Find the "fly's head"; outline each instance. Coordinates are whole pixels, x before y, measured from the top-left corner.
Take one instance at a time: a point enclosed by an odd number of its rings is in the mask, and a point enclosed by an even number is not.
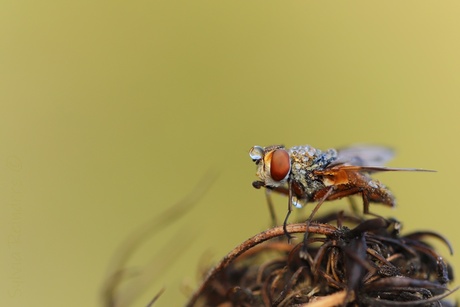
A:
[[[289,177],[291,170],[291,159],[287,150],[281,145],[274,145],[266,147],[255,146],[250,149],[249,154],[251,158],[257,165],[257,170],[256,174],[260,180],[253,183],[255,187],[267,186],[272,187],[276,187],[285,184]]]

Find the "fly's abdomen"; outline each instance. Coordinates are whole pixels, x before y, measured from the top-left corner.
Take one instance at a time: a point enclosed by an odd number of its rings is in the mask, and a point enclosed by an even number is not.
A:
[[[369,202],[374,203],[379,203],[392,207],[394,207],[396,204],[395,198],[391,191],[384,185],[380,182],[376,180],[370,180],[368,183],[367,188],[363,192],[367,198]]]

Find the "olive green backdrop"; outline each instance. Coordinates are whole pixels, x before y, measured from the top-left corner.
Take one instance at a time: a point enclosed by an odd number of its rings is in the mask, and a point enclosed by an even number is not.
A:
[[[355,143],[374,143],[392,146],[399,152],[391,166],[437,169],[438,173],[395,173],[378,175],[396,194],[399,204],[395,210],[374,206],[372,211],[404,220],[405,230],[434,229],[448,236],[460,253],[458,192],[460,109],[460,4],[456,1],[44,1],[1,0],[0,9],[0,306],[99,306],[101,289],[117,246],[132,232],[195,190],[201,178],[219,174],[206,193],[188,214],[166,224],[135,255],[130,264],[135,290],[148,285],[132,306],[143,306],[164,286],[166,290],[157,306],[181,306],[196,284],[197,272],[216,261],[241,241],[270,225],[263,192],[252,188],[256,168],[248,156],[250,146],[282,143],[286,145],[310,144],[323,149]],[[150,260],[158,266],[151,280],[136,281],[136,276]],[[286,199],[274,198],[281,217],[286,211]],[[326,204],[324,210],[346,206],[346,201]],[[129,285],[125,283],[120,300],[129,297]],[[460,260],[448,256],[458,270]],[[448,250],[440,244],[440,252],[447,256]]]

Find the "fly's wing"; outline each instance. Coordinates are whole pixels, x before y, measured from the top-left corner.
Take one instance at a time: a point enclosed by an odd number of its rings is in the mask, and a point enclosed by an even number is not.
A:
[[[377,172],[396,171],[407,171],[412,172],[416,171],[425,172],[437,172],[434,170],[425,169],[413,168],[398,168],[379,166],[366,166],[346,165],[342,165],[340,166],[333,167],[329,170],[335,171],[339,171],[337,170],[348,172],[352,172],[373,173]]]
[[[412,171],[435,172],[434,170],[430,170],[414,168],[400,168],[384,167],[385,164],[394,157],[394,151],[388,147],[372,145],[357,145],[353,146],[347,147],[338,150],[338,158],[328,167],[334,169],[338,167],[343,171],[350,172],[360,172],[369,173],[389,171]]]
[[[370,166],[377,167],[385,165],[386,163],[394,157],[394,151],[390,148],[382,146],[366,145],[354,145],[356,146],[346,147],[338,150],[338,157],[331,166],[340,165],[346,165],[363,166],[361,167]]]
[[[436,172],[432,170],[419,169],[415,168],[393,168],[381,166],[366,166],[346,165],[338,165],[321,170],[313,170],[314,174],[323,178],[323,182],[328,186],[335,185],[342,185],[351,183],[356,186],[362,184],[367,185],[369,180],[365,179],[361,174],[369,174],[377,172],[396,171],[407,171]]]

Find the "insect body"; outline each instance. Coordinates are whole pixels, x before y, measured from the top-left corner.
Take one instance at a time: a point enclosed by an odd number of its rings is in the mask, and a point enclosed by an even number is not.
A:
[[[395,198],[388,188],[377,180],[370,177],[370,173],[382,171],[421,171],[420,169],[398,168],[390,168],[382,166],[393,157],[393,152],[390,148],[375,146],[357,146],[345,148],[340,150],[330,149],[322,151],[308,145],[298,146],[287,149],[281,145],[274,145],[263,148],[259,146],[252,147],[249,153],[252,160],[256,163],[259,180],[252,183],[255,188],[264,187],[289,196],[288,207],[288,213],[285,219],[285,226],[293,205],[298,207],[311,201],[318,201],[317,205],[310,216],[308,223],[325,200],[333,200],[352,195],[361,195],[364,207],[364,213],[369,213],[369,203],[378,203],[393,207],[395,203]]]

